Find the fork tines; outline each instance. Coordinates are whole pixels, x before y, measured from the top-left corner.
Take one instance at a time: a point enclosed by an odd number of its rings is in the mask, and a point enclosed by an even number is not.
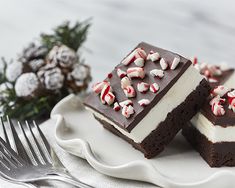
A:
[[[5,139],[6,143],[13,148],[15,152],[19,154],[22,158],[26,158],[28,162],[29,162],[35,166],[49,164],[47,163],[52,164],[52,161],[50,151],[50,147],[45,137],[36,122],[34,121],[30,123],[26,120],[24,124],[18,121],[18,129],[15,128],[12,122],[7,115],[7,121],[8,127],[7,127],[5,122],[4,124],[3,118],[1,118],[1,122]]]
[[[0,168],[2,173],[5,170],[9,171],[10,169],[15,168],[22,167],[24,164],[24,162],[12,148],[1,138],[0,139]]]

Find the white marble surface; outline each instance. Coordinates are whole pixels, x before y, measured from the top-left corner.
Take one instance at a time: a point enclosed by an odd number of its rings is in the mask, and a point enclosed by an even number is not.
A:
[[[140,41],[145,41],[161,47],[173,50],[187,57],[191,57],[196,55],[201,59],[208,62],[215,63],[226,61],[234,66],[235,50],[235,10],[234,12],[235,4],[233,0],[206,0],[202,1],[192,0],[131,0],[122,1],[118,0],[33,0],[0,0],[0,56],[4,56],[8,58],[15,58],[17,53],[33,39],[37,37],[41,31],[49,32],[53,26],[60,24],[64,20],[69,20],[73,21],[79,19],[83,20],[92,17],[92,25],[87,42],[82,50],[87,63],[92,66],[92,70],[94,81],[102,79],[104,74],[109,72],[123,57],[132,48]],[[125,184],[129,187],[147,187],[147,185],[132,183]],[[101,175],[96,180],[97,182],[102,181],[104,177]],[[107,182],[112,186],[112,180],[105,177]],[[119,181],[120,185],[126,185],[121,181]],[[70,158],[65,153],[64,158]],[[90,168],[91,174],[95,173]]]

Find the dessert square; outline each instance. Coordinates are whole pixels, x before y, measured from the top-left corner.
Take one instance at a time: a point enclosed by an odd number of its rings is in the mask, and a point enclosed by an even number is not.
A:
[[[108,74],[104,81],[98,83],[93,86],[93,92],[88,96],[84,102],[85,107],[92,112],[94,116],[106,129],[119,136],[128,142],[135,148],[143,152],[146,158],[152,158],[164,150],[165,147],[186,124],[198,111],[203,105],[209,94],[210,88],[208,83],[205,79],[193,66],[191,61],[177,54],[151,45],[146,43],[142,42],[123,59],[115,68],[112,72]]]
[[[196,116],[194,116],[188,126],[184,127],[182,132],[185,137],[211,167],[231,166],[235,166],[235,99],[235,90],[229,87],[234,86],[235,80],[234,73],[234,69],[221,69],[221,67],[212,65],[202,66],[200,64],[200,71],[203,75],[207,72],[205,76],[209,79],[213,76],[213,80],[218,80],[210,82],[212,88],[211,94],[204,106]]]

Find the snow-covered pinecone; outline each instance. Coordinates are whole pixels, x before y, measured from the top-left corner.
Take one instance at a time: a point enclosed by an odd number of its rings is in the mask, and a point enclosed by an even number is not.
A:
[[[48,64],[47,64],[38,71],[37,74],[39,78],[40,81],[44,87],[48,90],[56,91],[57,90],[62,88],[64,84],[64,76],[60,68],[54,63],[50,63]]]
[[[75,63],[77,63],[78,59],[78,57],[76,53],[73,49],[70,48],[65,45],[57,46],[57,45],[52,48],[47,57],[47,59],[49,63],[53,63],[58,64],[61,68],[65,68],[67,69],[72,68]]]
[[[45,47],[40,45],[36,45],[35,43],[30,43],[23,51],[19,58],[20,61],[24,63],[26,63],[32,60],[37,59],[44,59],[48,51],[49,50]]]
[[[44,60],[47,54],[48,50],[46,47],[39,45],[34,44],[36,43],[30,43],[28,47],[24,49],[22,53],[19,58],[19,61],[23,62],[24,64],[28,64],[34,72],[37,72],[44,64],[45,66],[45,62]]]
[[[90,68],[89,66],[82,63],[78,64],[75,64],[73,67],[72,71],[67,74],[67,78],[66,82],[69,88],[71,88],[73,92],[78,92],[87,88],[90,81],[91,81],[91,77]]]
[[[15,86],[15,90],[16,94],[18,97],[29,98],[33,97],[38,96],[38,94],[41,88],[40,85],[40,83],[36,74],[31,72],[32,73],[25,73],[20,76],[16,81]]]
[[[7,65],[6,70],[6,77],[9,82],[15,82],[18,77],[22,74],[28,72],[32,71],[31,70],[31,69],[28,65],[23,63],[19,61],[16,61],[12,63]]]

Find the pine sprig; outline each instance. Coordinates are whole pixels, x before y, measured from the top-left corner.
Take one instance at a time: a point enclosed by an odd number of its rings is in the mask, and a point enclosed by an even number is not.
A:
[[[85,41],[87,37],[88,30],[90,26],[89,20],[82,22],[76,22],[74,26],[70,26],[70,22],[66,22],[63,24],[54,29],[54,33],[52,34],[41,34],[41,43],[48,48],[48,50],[52,49],[53,46],[59,43],[64,44],[67,46],[68,46],[74,50],[77,51]]]

